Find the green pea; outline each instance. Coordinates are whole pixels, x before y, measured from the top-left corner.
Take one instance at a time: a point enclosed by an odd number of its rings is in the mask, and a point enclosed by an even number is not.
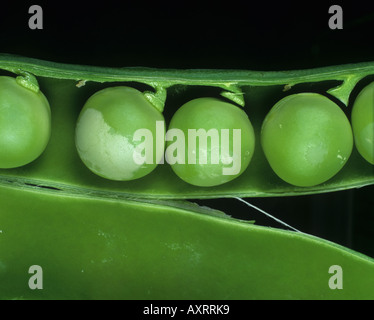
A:
[[[176,163],[170,163],[174,172],[183,180],[188,183],[193,185],[206,187],[220,185],[230,181],[241,175],[248,166],[253,155],[255,142],[254,130],[248,117],[244,111],[232,104],[213,98],[198,98],[190,101],[183,105],[174,115],[170,123],[168,133],[171,133],[177,129],[184,137],[184,150],[176,149],[176,153],[182,151],[182,156],[178,155]],[[176,141],[172,140],[167,142],[167,157],[169,149]]]
[[[76,145],[79,156],[86,166],[94,173],[104,178],[112,180],[123,181],[138,179],[148,174],[155,169],[162,157],[162,153],[156,153],[156,121],[162,121],[163,125],[162,129],[165,133],[164,117],[144,96],[140,91],[132,88],[119,86],[107,88],[97,92],[88,99],[81,112],[76,125]],[[133,137],[139,128],[149,130],[153,145],[151,150],[153,155],[150,163],[139,164],[134,159],[134,153],[142,141],[138,141]]]
[[[266,157],[274,172],[283,180],[293,185],[300,186],[312,186],[320,184],[328,180],[340,171],[350,156],[353,146],[352,130],[349,122],[343,111],[331,100],[321,95],[314,93],[302,93],[288,96],[279,101],[270,111],[263,122],[261,133],[261,142]]]
[[[358,151],[365,160],[374,165],[374,82],[373,82],[362,90],[357,97],[353,106],[351,118],[352,126],[354,137],[356,147]]]
[[[46,147],[49,141],[51,132],[51,114],[49,104],[46,98],[41,91],[34,92],[17,83],[15,78],[4,76],[0,76],[0,168],[6,169],[20,167],[32,162],[42,154]]]

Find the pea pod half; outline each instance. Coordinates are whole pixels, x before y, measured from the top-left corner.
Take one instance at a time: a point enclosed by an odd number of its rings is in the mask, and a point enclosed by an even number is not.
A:
[[[174,174],[170,166],[166,164],[160,165],[148,175],[132,181],[109,181],[92,173],[81,161],[75,146],[75,128],[80,112],[88,98],[95,93],[107,87],[120,85],[131,86],[142,84],[144,97],[164,114],[165,118],[170,118],[183,103],[178,102],[181,96],[189,102],[196,88],[213,90],[236,105],[245,105],[244,110],[247,114],[253,126],[256,141],[260,141],[260,131],[263,120],[270,109],[275,103],[307,84],[309,92],[317,91],[338,99],[344,104],[348,104],[351,92],[360,81],[366,77],[374,74],[374,63],[336,66],[310,70],[279,72],[270,72],[203,70],[168,70],[129,68],[114,69],[61,64],[26,58],[3,55],[0,58],[0,68],[17,74],[21,70],[36,76],[52,108],[52,126],[53,130],[50,142],[42,156],[38,160],[27,166],[18,169],[0,170],[0,177],[20,183],[27,183],[47,186],[63,190],[67,187],[99,191],[105,193],[114,193],[147,199],[154,198],[170,199],[175,198],[213,198],[239,196],[244,197],[301,195],[343,190],[373,184],[374,176],[372,165],[363,159],[355,147],[343,169],[332,178],[318,185],[297,187],[282,181],[272,170],[266,159],[260,144],[256,144],[252,159],[247,169],[237,178],[224,184],[205,188],[187,183]]]
[[[183,202],[144,202],[92,194],[51,190],[34,187],[22,187],[9,184],[0,186],[0,201],[3,205],[0,216],[0,299],[7,299],[239,299],[374,299],[374,260],[327,241],[303,234],[253,225],[247,222],[232,219],[221,212],[196,206]],[[43,289],[30,290],[29,284],[34,272],[29,273],[30,266],[41,267],[43,278]]]

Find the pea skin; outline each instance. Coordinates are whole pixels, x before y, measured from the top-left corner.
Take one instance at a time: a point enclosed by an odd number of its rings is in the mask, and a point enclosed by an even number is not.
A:
[[[169,130],[181,130],[188,138],[184,154],[188,154],[188,160],[183,162],[176,163],[171,166],[176,175],[184,181],[196,186],[207,187],[220,185],[231,181],[237,178],[245,171],[249,164],[253,155],[255,146],[255,139],[253,127],[248,117],[244,111],[235,105],[225,102],[215,98],[200,98],[189,101],[177,110],[170,122]],[[196,135],[199,130],[203,130],[206,137],[210,131],[210,146],[208,146],[204,138],[199,138],[199,147],[196,147]],[[230,132],[232,135],[232,144],[228,144]],[[219,141],[218,130],[221,130],[221,144]],[[210,163],[205,162],[208,158],[212,159]],[[170,147],[172,143],[168,142],[166,147]],[[220,113],[220,118],[215,116]],[[226,164],[232,164],[231,168]]]
[[[1,75],[0,83],[0,168],[7,169],[20,167],[28,164],[34,161],[43,153],[47,146],[51,135],[51,112],[49,103],[44,95],[39,89],[38,85],[27,78],[19,77],[18,79]]]
[[[207,131],[203,129],[188,129],[187,138],[183,131],[177,128],[172,128],[165,133],[163,129],[165,125],[163,121],[156,121],[156,152],[163,152],[160,146],[164,146],[166,140],[171,142],[165,150],[165,155],[158,164],[165,164],[164,158],[169,165],[180,164],[197,165],[197,155],[199,155],[198,160],[198,165],[205,165],[209,164],[216,165],[225,165],[222,169],[222,175],[238,175],[241,168],[241,129],[233,129],[231,136],[233,141],[229,142],[230,134],[230,129],[211,129]],[[140,165],[153,163],[153,143],[154,141],[152,133],[149,129],[143,128],[138,130],[134,133],[133,142],[143,141],[135,149],[133,153],[133,159],[136,164]],[[230,154],[230,143],[232,143],[232,157]],[[208,153],[210,153],[210,157],[208,160]]]
[[[265,155],[275,173],[282,179],[291,184],[304,187],[318,185],[330,179],[341,170],[349,158],[353,148],[353,139],[351,126],[343,111],[333,102],[324,96],[314,93],[302,93],[287,96],[274,105],[263,122],[261,133],[261,140]]]
[[[94,173],[109,180],[124,181],[134,180],[147,175],[154,170],[161,159],[162,155],[158,152],[152,150],[152,161],[140,164],[133,161],[133,155],[141,141],[133,139],[135,132],[143,127],[154,128],[150,131],[151,139],[156,139],[156,129],[154,124],[158,121],[165,121],[162,113],[151,105],[146,99],[142,93],[135,89],[127,87],[114,87],[112,88],[107,88],[97,92],[88,99],[83,108],[78,119],[76,127],[76,145],[80,157],[87,167]],[[156,143],[153,143],[153,148],[156,148]],[[165,132],[165,127],[161,129]]]
[[[351,119],[353,131],[355,142],[357,149],[360,154],[365,160],[371,164],[374,164],[374,81],[372,83],[366,86],[359,94],[353,106],[352,111]]]

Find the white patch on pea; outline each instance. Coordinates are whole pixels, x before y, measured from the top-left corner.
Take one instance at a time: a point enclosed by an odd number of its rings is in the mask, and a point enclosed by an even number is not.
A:
[[[325,145],[321,142],[322,143],[314,144],[309,144],[306,149],[305,152],[305,157],[306,161],[313,165],[318,165],[324,162],[325,159],[328,153],[328,151]]]
[[[100,111],[93,109],[87,109],[80,118],[77,125],[77,148],[84,162],[91,164],[91,168],[98,174],[104,176],[109,179],[116,180],[128,180],[133,178],[139,167],[134,161],[132,157],[135,148],[131,141],[127,138],[114,132],[110,126],[105,121],[103,115]]]

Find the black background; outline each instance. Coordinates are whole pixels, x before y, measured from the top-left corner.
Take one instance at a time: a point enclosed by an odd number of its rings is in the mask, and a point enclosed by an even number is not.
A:
[[[69,63],[117,67],[138,66],[165,68],[205,68],[271,70],[300,69],[367,61],[374,61],[374,4],[366,1],[356,1],[349,3],[325,1],[321,4],[313,2],[255,1],[195,2],[191,1],[153,2],[108,1],[94,2],[39,1],[33,2],[5,1],[0,4],[0,52],[15,54],[47,60]],[[246,199],[252,203],[302,231],[330,240],[374,257],[374,216],[374,187],[367,187],[359,189],[318,195],[264,199]],[[282,228],[282,226],[236,200],[218,199],[198,202],[219,209],[240,218],[254,220],[257,224]],[[329,30],[329,7],[335,3],[343,7],[344,30]],[[43,7],[43,30],[32,30],[28,29],[29,7],[32,3]]]
[[[0,35],[2,51],[43,59],[62,62],[108,66],[142,66],[172,68],[223,68],[269,70],[280,70],[304,68],[373,60],[374,49],[372,37],[374,12],[374,5],[367,1],[353,1],[349,4],[345,3],[325,1],[321,4],[310,1],[299,3],[284,1],[198,1],[154,1],[150,2],[132,1],[102,1],[98,2],[66,1],[40,1],[24,2],[7,0],[2,2],[0,10]],[[329,30],[328,25],[329,15],[328,10],[332,4],[339,4],[343,7],[344,30]],[[28,9],[31,4],[39,4],[43,9],[44,17],[43,30],[30,30],[28,26],[29,14]]]

